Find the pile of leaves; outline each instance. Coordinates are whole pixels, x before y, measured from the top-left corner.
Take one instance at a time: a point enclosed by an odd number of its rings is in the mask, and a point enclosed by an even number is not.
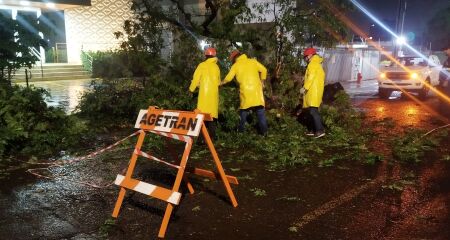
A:
[[[306,128],[297,121],[296,117],[287,112],[274,109],[267,111],[267,115],[269,124],[269,134],[265,137],[258,135],[256,130],[250,126],[245,133],[229,132],[223,125],[219,125],[221,129],[218,134],[218,139],[217,143],[218,149],[228,156],[228,158],[238,161],[250,161],[254,160],[266,162],[269,170],[277,170],[284,169],[298,165],[312,164],[316,164],[322,167],[333,166],[336,162],[345,160],[356,161],[368,164],[372,164],[383,159],[379,155],[369,150],[368,145],[372,135],[370,130],[360,128],[361,124],[364,119],[364,115],[354,110],[350,105],[350,101],[347,94],[340,92],[336,95],[337,99],[332,105],[324,105],[321,110],[321,114],[326,126],[327,135],[324,138],[316,139],[306,135]]]
[[[439,146],[442,139],[448,136],[448,131],[444,130],[439,131],[433,134],[427,135],[421,130],[409,130],[403,135],[393,139],[392,142],[393,147],[392,151],[393,157],[397,160],[404,162],[415,163],[422,161],[424,156],[427,152],[431,151]]]
[[[25,88],[17,86],[12,87],[4,84],[0,84],[0,155],[19,154],[40,156],[54,154],[61,150],[64,150],[78,143],[87,129],[86,125],[74,116],[67,116],[62,108],[47,107],[44,99],[48,94],[45,90],[37,88]]]

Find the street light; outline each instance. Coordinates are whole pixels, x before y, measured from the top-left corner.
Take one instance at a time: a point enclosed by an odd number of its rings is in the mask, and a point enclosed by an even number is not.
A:
[[[396,41],[397,45],[400,45],[401,46],[406,44],[407,42],[406,37],[404,36],[401,36],[397,37]]]

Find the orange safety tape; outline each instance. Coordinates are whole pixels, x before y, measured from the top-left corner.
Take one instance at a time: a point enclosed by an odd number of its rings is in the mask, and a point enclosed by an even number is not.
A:
[[[167,133],[158,131],[150,130],[149,132],[159,135],[171,138],[182,141],[189,143],[192,142],[192,137],[185,135],[180,135],[172,133]]]
[[[81,161],[92,157],[111,149],[116,146],[128,139],[142,132],[144,130],[139,130],[128,136],[105,148],[101,149],[82,157],[75,158],[68,160],[62,160],[51,163],[32,163],[28,162],[28,163],[36,165],[50,165],[49,167],[45,168],[38,168],[28,169],[27,172],[38,177],[43,178],[54,180],[54,179],[61,178],[61,176],[48,176],[36,173],[36,171],[41,170],[46,170],[50,172],[50,168],[53,167],[61,167],[65,164],[67,164]],[[76,183],[89,186],[96,188],[105,188],[110,186],[114,184],[113,183],[103,186],[101,186],[84,182],[74,180],[70,179],[65,179],[67,180]]]
[[[48,176],[37,173],[34,171],[42,170],[46,170],[50,172],[50,167],[48,168],[42,168],[28,169],[27,172],[29,172],[31,174],[36,176],[36,177],[49,179],[51,180],[55,180],[59,178],[75,183],[79,184],[84,185],[95,188],[106,188],[114,184],[115,183],[112,183],[102,186],[95,184],[87,183],[89,182],[77,181],[72,179],[64,178],[61,176]]]
[[[90,158],[91,158],[99,154],[111,149],[116,146],[130,138],[138,134],[143,130],[139,130],[124,138],[111,145],[110,145],[105,148],[98,150],[87,155],[82,157],[79,157],[67,160],[61,160],[54,163],[58,163],[67,164],[72,163],[84,160]]]

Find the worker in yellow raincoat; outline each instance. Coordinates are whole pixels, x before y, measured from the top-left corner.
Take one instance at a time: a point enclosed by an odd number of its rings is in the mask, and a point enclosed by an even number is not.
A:
[[[207,48],[204,53],[206,58],[206,60],[199,64],[194,73],[192,81],[189,88],[190,92],[194,92],[197,87],[199,87],[198,101],[197,105],[197,109],[204,113],[209,113],[214,120],[210,122],[205,122],[207,128],[212,138],[215,138],[215,123],[218,117],[219,92],[220,78],[220,70],[217,64],[216,49],[214,48]]]
[[[325,136],[324,127],[318,109],[322,102],[322,98],[324,90],[325,73],[321,65],[323,60],[317,53],[316,49],[312,48],[307,48],[304,52],[304,58],[308,63],[305,75],[304,85],[300,91],[303,96],[303,109],[307,112],[309,119],[309,124],[307,124],[308,131],[307,135],[312,136],[319,138]]]
[[[263,82],[267,76],[267,69],[255,59],[249,59],[245,54],[241,54],[238,50],[233,50],[230,56],[230,59],[233,64],[229,72],[225,78],[223,84],[230,82],[235,76],[239,85],[240,95],[240,109],[239,113],[240,117],[239,130],[242,133],[245,129],[245,124],[250,111],[255,111],[258,119],[259,133],[263,135],[267,134],[268,128],[265,113],[265,103],[263,93]]]

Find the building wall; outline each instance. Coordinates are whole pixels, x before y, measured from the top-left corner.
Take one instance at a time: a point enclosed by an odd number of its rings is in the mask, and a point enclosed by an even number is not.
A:
[[[130,8],[133,0],[92,0],[91,2],[92,6],[86,6],[65,10],[66,40],[67,38],[68,59],[69,63],[81,63],[80,53],[81,55],[81,49],[87,51],[104,51],[114,49],[118,47],[119,41],[114,36],[114,32],[123,30],[123,24],[125,20],[132,18],[132,12]]]
[[[378,50],[370,49],[356,49],[334,48],[325,50],[323,66],[326,74],[326,82],[330,83],[352,81],[356,81],[358,72],[362,74],[362,80],[376,79],[379,73],[380,53]]]

